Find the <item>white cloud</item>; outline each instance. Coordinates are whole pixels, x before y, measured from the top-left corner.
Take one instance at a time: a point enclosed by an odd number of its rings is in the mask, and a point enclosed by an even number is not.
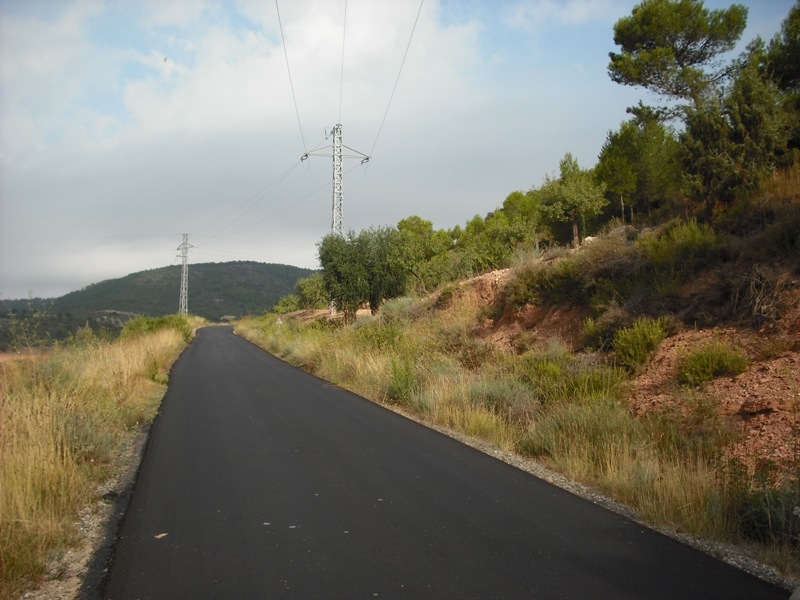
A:
[[[550,24],[567,25],[585,24],[595,20],[606,20],[610,17],[618,18],[624,14],[623,3],[610,0],[527,0],[505,7],[504,14],[505,23],[509,28],[530,31],[538,31]]]
[[[496,208],[509,192],[538,184],[568,150],[585,166],[592,165],[607,132],[626,117],[625,108],[642,97],[638,91],[611,84],[604,72],[613,21],[630,12],[634,0],[505,2],[482,0],[425,0],[395,96],[389,101],[420,5],[418,0],[348,0],[343,63],[344,0],[279,0],[286,46],[306,147],[301,142],[274,1],[256,0],[128,3],[65,1],[58,3],[24,3],[14,12],[0,5],[0,296],[61,293],[100,279],[172,263],[181,232],[192,234],[192,261],[248,259],[315,267],[316,243],[330,229],[330,157],[298,162],[302,152],[327,143],[322,134],[339,120],[344,125],[345,145],[370,153],[388,106],[389,112],[369,165],[345,161],[345,228],[391,225],[413,213],[448,228]],[[285,179],[266,192],[267,185],[292,166]]]
[[[199,21],[204,13],[214,9],[214,4],[207,0],[139,0],[145,12],[142,24],[148,27],[186,27]]]

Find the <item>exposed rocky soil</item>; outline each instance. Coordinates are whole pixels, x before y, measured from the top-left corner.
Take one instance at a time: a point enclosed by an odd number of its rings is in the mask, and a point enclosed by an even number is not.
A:
[[[731,454],[753,468],[768,463],[783,472],[800,470],[800,316],[800,285],[786,287],[781,301],[785,309],[777,322],[758,330],[746,327],[685,328],[662,342],[648,365],[632,380],[630,401],[636,414],[669,409],[685,410],[686,391],[677,384],[676,365],[679,357],[692,348],[713,340],[724,341],[745,351],[751,363],[746,371],[734,377],[719,378],[692,392],[702,396],[739,435]],[[485,338],[508,350],[538,344],[556,336],[573,348],[580,348],[586,314],[583,308],[526,306],[510,314],[506,314],[497,322],[486,319],[482,332]],[[478,277],[464,284],[488,304],[494,302],[511,271],[503,270]]]
[[[634,381],[631,399],[634,409],[639,412],[662,410],[668,407],[682,409],[680,402],[685,396],[675,383],[675,364],[678,356],[693,346],[715,339],[721,339],[744,349],[751,358],[752,364],[746,371],[734,377],[723,377],[706,384],[700,392],[737,434],[738,439],[731,450],[731,456],[738,458],[751,469],[768,466],[783,472],[793,472],[800,468],[798,425],[800,405],[800,353],[789,346],[789,340],[784,339],[781,345],[786,347],[777,356],[759,357],[764,345],[776,342],[757,333],[743,332],[728,328],[716,328],[708,330],[694,330],[682,332],[662,342],[648,368]]]

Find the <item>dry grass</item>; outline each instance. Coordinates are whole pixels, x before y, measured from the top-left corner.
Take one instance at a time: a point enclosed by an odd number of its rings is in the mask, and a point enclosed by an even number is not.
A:
[[[764,184],[758,199],[761,204],[783,205],[800,204],[800,162],[796,162],[793,166],[777,171],[769,181]]]
[[[79,345],[54,349],[45,361],[20,360],[0,364],[0,483],[0,599],[13,598],[43,574],[48,558],[75,539],[74,523],[79,509],[90,503],[96,487],[108,475],[125,433],[154,417],[165,388],[168,369],[185,344],[183,336],[175,330],[163,330],[156,333],[113,343],[85,340]]]
[[[625,399],[624,371],[609,368],[590,356],[577,357],[558,339],[518,356],[486,351],[475,335],[485,302],[471,290],[455,289],[444,308],[433,310],[422,301],[390,307],[385,324],[381,319],[366,320],[349,327],[331,328],[256,320],[238,324],[238,330],[247,337],[331,381],[376,401],[400,405],[426,421],[487,441],[504,450],[514,451],[537,458],[556,470],[630,505],[650,522],[669,526],[697,535],[728,539],[733,538],[726,493],[711,458],[716,441],[709,440],[710,452],[696,440],[687,440],[677,433],[681,425],[674,421],[642,422],[632,414]]]

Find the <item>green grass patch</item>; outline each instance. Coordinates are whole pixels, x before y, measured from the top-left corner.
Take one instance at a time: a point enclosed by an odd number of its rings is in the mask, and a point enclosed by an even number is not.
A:
[[[638,319],[631,327],[619,329],[613,337],[613,347],[615,351],[617,363],[632,372],[648,362],[658,346],[667,336],[667,326],[666,319],[662,318],[656,319],[646,317]]]
[[[714,340],[691,350],[679,357],[677,365],[677,378],[680,383],[692,386],[698,386],[704,383],[725,375],[734,376],[743,372],[749,366],[749,360],[743,350],[733,347],[724,341]]]
[[[175,314],[157,317],[147,317],[143,316],[137,317],[129,321],[123,328],[121,332],[120,337],[124,339],[157,332],[161,330],[172,329],[180,332],[187,342],[191,335],[191,328],[188,319],[184,315]]]

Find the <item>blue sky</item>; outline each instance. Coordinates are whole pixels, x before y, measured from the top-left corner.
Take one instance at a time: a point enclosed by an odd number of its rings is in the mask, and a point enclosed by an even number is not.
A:
[[[391,225],[413,214],[432,221],[437,228],[449,228],[496,209],[510,192],[538,186],[569,150],[585,168],[593,166],[607,133],[626,119],[626,106],[656,101],[641,90],[613,84],[607,76],[608,53],[613,50],[613,23],[630,13],[636,2],[615,0],[373,0],[145,0],[0,0],[0,298],[54,297],[102,280],[175,263],[182,233],[190,233],[190,263],[251,260],[317,268],[316,243],[331,229],[331,158],[299,159],[304,152],[329,144],[324,135],[337,121],[343,124],[344,144],[373,157],[367,165],[345,161],[344,220],[346,230]],[[742,47],[756,35],[771,39],[794,2],[790,0],[751,1]],[[707,8],[725,8],[731,3],[706,1]],[[287,47],[282,45],[278,11]]]

